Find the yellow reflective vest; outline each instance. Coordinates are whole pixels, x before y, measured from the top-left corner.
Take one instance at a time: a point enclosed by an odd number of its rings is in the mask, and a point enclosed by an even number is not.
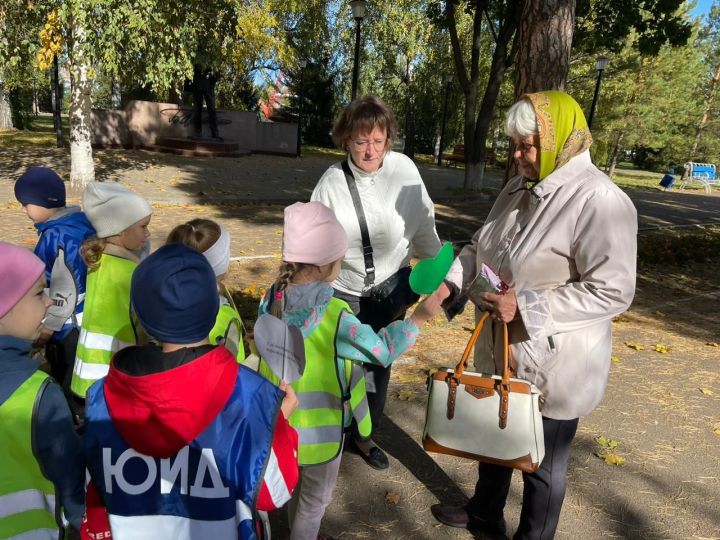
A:
[[[354,417],[361,437],[370,437],[372,427],[366,393],[364,373],[362,366],[355,362],[337,357],[335,342],[342,312],[352,312],[346,302],[332,297],[321,322],[305,339],[306,366],[302,377],[292,384],[300,404],[288,420],[299,436],[299,446],[298,461],[301,466],[322,464],[333,460],[341,451],[344,431]],[[266,363],[261,360],[259,372],[277,384],[280,380],[270,370]]]
[[[49,380],[48,374],[37,371],[21,384],[0,407],[0,461],[2,468],[0,475],[0,538],[12,538],[17,537],[39,539],[57,539],[59,534],[59,528],[56,519],[55,488],[51,481],[44,476],[33,452],[32,442],[33,436],[33,418],[36,404]]]
[[[117,256],[105,253],[101,256],[99,269],[88,273],[84,311],[71,383],[71,390],[77,395],[85,399],[88,389],[95,381],[107,375],[112,357],[116,352],[137,342],[136,333],[131,320],[130,311],[130,287],[132,274],[137,265],[136,262]]]
[[[245,352],[243,340],[243,331],[242,321],[238,312],[225,298],[221,296],[221,303],[214,327],[210,330],[209,340],[212,345],[224,345],[235,357],[238,362],[242,362],[245,358]]]

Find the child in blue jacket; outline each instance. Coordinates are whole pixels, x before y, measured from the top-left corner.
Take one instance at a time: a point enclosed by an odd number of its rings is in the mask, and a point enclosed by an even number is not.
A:
[[[95,234],[95,230],[78,206],[66,206],[66,193],[63,181],[52,169],[44,167],[30,167],[17,181],[14,188],[16,199],[21,203],[23,210],[33,222],[39,236],[34,252],[45,265],[45,277],[50,290],[49,294],[52,302],[35,346],[46,346],[46,356],[51,366],[51,374],[68,391],[75,356],[84,302],[87,268],[80,254],[80,247],[84,240]]]

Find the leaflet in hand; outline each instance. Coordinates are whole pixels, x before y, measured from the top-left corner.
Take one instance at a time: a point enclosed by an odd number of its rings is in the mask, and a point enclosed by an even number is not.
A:
[[[478,274],[468,287],[466,292],[471,301],[477,305],[480,309],[485,310],[492,309],[493,305],[482,299],[480,295],[488,292],[501,294],[506,292],[508,287],[496,273],[489,267],[483,263]]]

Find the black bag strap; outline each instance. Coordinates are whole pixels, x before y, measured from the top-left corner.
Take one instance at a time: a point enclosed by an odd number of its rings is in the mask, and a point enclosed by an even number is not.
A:
[[[371,243],[366,220],[361,200],[354,177],[347,160],[342,161],[342,167],[357,216],[362,240],[365,269],[370,286],[374,285],[375,279],[375,270],[373,256],[373,249]]]

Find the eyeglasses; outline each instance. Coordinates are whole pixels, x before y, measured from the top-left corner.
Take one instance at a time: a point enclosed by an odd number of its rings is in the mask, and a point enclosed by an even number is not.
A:
[[[355,150],[359,151],[363,151],[371,146],[373,147],[375,151],[379,152],[384,149],[388,139],[376,140],[371,140],[359,139],[351,141],[353,146]]]
[[[537,148],[539,146],[538,145],[531,143],[522,142],[518,144],[517,144],[515,148],[515,150],[521,152],[522,154],[526,154],[530,152],[533,148]]]

